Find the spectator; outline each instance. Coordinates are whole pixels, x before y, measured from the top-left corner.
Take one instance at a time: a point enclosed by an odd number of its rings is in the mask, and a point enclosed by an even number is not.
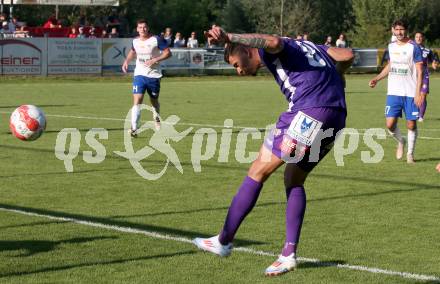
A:
[[[166,42],[168,47],[171,47],[173,43],[172,36],[172,29],[168,27],[167,27],[164,32],[163,37]]]
[[[296,40],[302,40],[303,38],[303,37],[299,32],[296,36]]]
[[[119,34],[117,28],[115,27],[114,26],[111,30],[111,32],[108,36],[108,38],[119,38]]]
[[[106,30],[104,30],[106,29],[102,30],[101,37],[102,38],[108,38],[108,35]]]
[[[84,27],[80,26],[78,29],[79,34],[78,32],[77,37],[78,38],[87,38],[87,36],[84,32]]]
[[[181,48],[185,47],[185,39],[183,38],[182,37],[180,32],[177,32],[175,36],[174,45],[172,45],[176,48]]]
[[[14,15],[8,24],[9,29],[11,32],[15,32],[17,25],[17,19]]]
[[[88,38],[97,38],[96,31],[95,27],[91,27],[90,29]]]
[[[6,21],[2,21],[2,25],[0,31],[1,32],[9,32],[8,22]]]
[[[56,15],[51,15],[48,19],[43,25],[43,28],[54,28],[61,27],[58,24],[58,22],[55,16]]]
[[[1,24],[6,21],[7,23],[7,17],[5,13],[0,13],[0,22]]]
[[[198,46],[198,41],[196,37],[196,33],[194,32],[192,32],[190,37],[187,42],[187,48],[197,48]]]
[[[336,41],[336,47],[340,48],[344,48],[348,47],[348,44],[347,44],[345,35],[342,32],[339,36],[339,37]]]
[[[303,35],[303,40],[305,41],[309,41],[309,35],[306,31]]]
[[[30,37],[29,32],[25,30],[25,26],[23,25],[21,26],[16,26],[16,31],[14,33],[14,37],[17,38],[26,38]]]
[[[72,26],[74,27],[71,27],[71,33],[69,34],[69,38],[76,38],[77,36],[77,32],[76,27]]]
[[[9,30],[9,26],[7,21],[3,21],[2,24],[2,28],[1,26],[0,33],[2,34],[3,38],[6,38],[13,37],[13,32]]]
[[[324,44],[326,46],[331,47],[332,45],[332,37],[331,36],[327,36],[326,40]]]

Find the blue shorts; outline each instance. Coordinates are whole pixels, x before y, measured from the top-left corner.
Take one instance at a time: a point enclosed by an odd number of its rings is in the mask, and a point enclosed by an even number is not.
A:
[[[151,78],[144,76],[139,75],[134,77],[133,84],[133,94],[140,94],[144,95],[146,91],[149,95],[149,96],[154,98],[158,98],[160,90],[160,78]]]
[[[417,120],[419,117],[419,109],[414,102],[414,98],[410,97],[399,96],[391,95],[387,95],[385,110],[385,116],[392,118],[402,117],[402,110],[405,114],[406,120]]]

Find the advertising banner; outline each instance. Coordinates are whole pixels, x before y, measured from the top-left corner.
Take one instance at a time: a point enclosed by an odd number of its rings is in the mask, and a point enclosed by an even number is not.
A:
[[[0,74],[5,75],[46,75],[46,67],[45,63],[46,57],[46,39],[20,39],[12,38],[10,39],[6,39],[0,40]]]
[[[121,67],[131,48],[132,39],[116,39],[118,38],[113,39],[107,38],[109,39],[102,39],[102,68],[103,74],[122,73]],[[129,72],[133,72],[135,65],[135,61],[132,61],[129,67]]]
[[[352,67],[355,68],[377,68],[378,64],[377,60],[378,56],[378,50],[376,49],[355,49],[353,50],[355,57]]]
[[[102,61],[101,42],[100,40],[90,39],[80,39],[58,38],[48,38],[48,75],[61,74],[101,74]]]

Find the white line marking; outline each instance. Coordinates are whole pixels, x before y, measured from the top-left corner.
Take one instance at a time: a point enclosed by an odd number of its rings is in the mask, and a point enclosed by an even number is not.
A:
[[[0,207],[0,211],[15,213],[29,216],[38,217],[67,222],[70,222],[83,225],[111,230],[127,233],[139,234],[158,239],[168,240],[186,243],[192,243],[192,240],[182,237],[173,236],[145,230],[128,227],[125,227],[89,221],[73,218],[53,216],[51,215],[35,213],[27,211]],[[340,264],[328,262],[324,262],[317,259],[298,257],[299,261],[320,264],[324,266],[333,266],[346,269],[368,272],[378,274],[383,274],[396,276],[423,281],[440,281],[440,277],[436,276],[394,271],[378,268],[372,268],[364,266],[345,264]],[[255,255],[268,256],[277,256],[277,253],[255,250],[248,248],[238,247],[233,250]]]
[[[70,115],[52,114],[47,114],[45,115],[49,117],[66,118],[78,119],[95,120],[120,121],[125,121],[125,119],[121,118],[96,117],[90,116],[74,116]],[[224,125],[208,124],[190,123],[180,122],[179,125],[192,126],[206,127],[219,128],[226,128]],[[265,129],[265,127],[260,127],[238,126],[233,126],[232,129],[241,129],[250,128]],[[440,137],[434,137],[418,136],[419,139],[432,140],[440,140]],[[440,129],[419,129],[419,131],[440,131]],[[359,128],[360,134],[364,134],[363,133],[362,131],[369,130],[367,129]],[[8,114],[11,112],[0,111],[1,114]],[[350,132],[345,132],[348,133]]]

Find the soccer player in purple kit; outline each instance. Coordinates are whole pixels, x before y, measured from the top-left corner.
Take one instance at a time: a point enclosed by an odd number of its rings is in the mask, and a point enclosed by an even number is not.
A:
[[[423,72],[422,87],[421,92],[426,94],[427,97],[429,90],[429,70],[428,63],[432,63],[432,67],[435,71],[437,68],[439,59],[435,53],[430,49],[424,46],[424,34],[421,32],[416,32],[414,39],[417,44],[418,44],[422,51],[423,65]],[[418,121],[421,122],[424,120],[424,115],[426,110],[427,104],[426,96],[424,102],[419,109],[419,117]]]
[[[346,113],[345,94],[341,77],[345,70],[351,66],[353,54],[350,49],[339,48],[316,45],[311,42],[261,34],[238,34],[226,33],[221,27],[213,26],[206,35],[218,42],[225,42],[225,60],[233,66],[239,75],[254,75],[261,66],[265,65],[273,75],[289,105],[287,111],[281,114],[272,135],[265,140],[257,158],[252,164],[231,204],[222,230],[219,235],[209,238],[196,238],[192,242],[201,249],[222,256],[228,256],[232,250],[232,242],[241,223],[254,206],[265,181],[274,172],[287,161],[284,174],[284,180],[287,200],[286,215],[286,238],[281,254],[275,262],[266,269],[265,275],[273,276],[285,273],[295,268],[297,264],[296,252],[306,207],[306,196],[303,184],[308,174],[331,149],[337,133],[345,127]],[[333,129],[330,137],[325,137],[316,145],[318,132]],[[297,158],[298,149],[302,158],[292,162],[291,157]]]

